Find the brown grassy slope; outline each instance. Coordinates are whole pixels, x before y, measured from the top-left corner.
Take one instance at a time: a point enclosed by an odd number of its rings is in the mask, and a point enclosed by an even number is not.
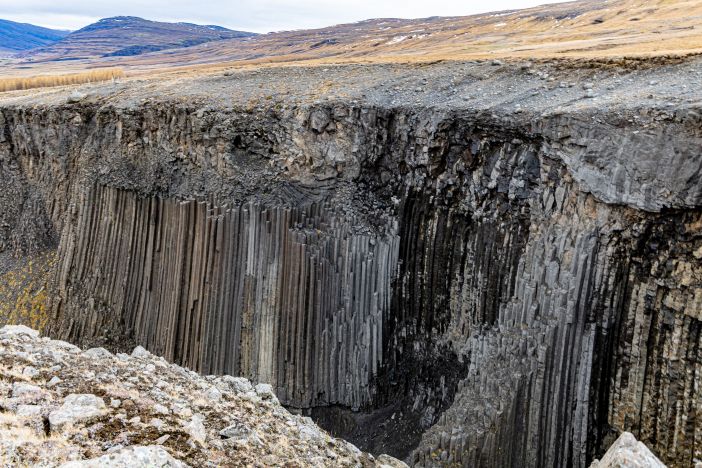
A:
[[[75,67],[119,66],[133,72],[182,66],[230,63],[240,64],[287,63],[402,62],[447,59],[504,58],[512,57],[523,58],[643,56],[698,53],[702,52],[702,0],[583,0],[520,10],[464,17],[432,18],[413,20],[379,19],[318,29],[267,34],[246,41],[224,40],[188,48],[146,54],[135,57],[114,57],[72,63],[67,66],[56,62],[43,63],[40,67],[70,66]]]
[[[310,60],[345,61],[381,61],[485,58],[498,57],[591,57],[701,52],[702,48],[702,2],[698,0],[584,0],[517,11],[464,17],[411,20],[375,20],[314,30],[269,34],[245,43],[224,41],[170,54],[153,54],[122,64],[136,66],[171,65],[228,61],[263,62],[280,62]]]

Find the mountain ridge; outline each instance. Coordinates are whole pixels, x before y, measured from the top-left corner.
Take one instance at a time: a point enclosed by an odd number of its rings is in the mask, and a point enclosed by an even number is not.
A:
[[[133,16],[116,16],[101,19],[67,35],[59,41],[27,52],[26,56],[43,60],[74,60],[78,59],[123,56],[132,56],[150,52],[187,47],[225,39],[241,39],[256,36],[256,33],[230,30],[216,25],[201,25],[183,22],[175,23],[153,21]]]
[[[50,44],[58,41],[69,34],[71,32],[47,28],[27,23],[23,23],[0,19],[0,52],[6,52],[15,53]]]
[[[511,57],[529,58],[612,57],[702,53],[702,36],[695,20],[702,14],[702,4],[691,0],[683,0],[673,3],[662,0],[654,0],[643,5],[635,0],[583,0],[576,2],[557,3],[521,10],[513,10],[460,17],[437,17],[414,19],[379,18],[309,30],[284,31],[259,35],[247,40],[229,40],[213,41],[187,48],[183,47],[165,52],[110,59],[110,65],[136,69],[147,69],[222,63],[256,64],[263,63],[380,61],[378,62],[483,59]]]

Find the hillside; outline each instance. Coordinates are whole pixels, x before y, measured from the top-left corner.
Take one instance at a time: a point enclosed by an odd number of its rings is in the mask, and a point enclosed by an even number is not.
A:
[[[70,33],[68,31],[55,30],[36,26],[31,24],[21,23],[0,19],[0,53],[13,53],[47,45],[58,41]]]
[[[33,58],[42,60],[42,64],[22,63],[6,67],[8,74],[28,74],[66,70],[67,64],[58,60],[72,59],[70,66],[74,69],[89,67],[117,66],[136,71],[175,67],[227,63],[244,64],[390,62],[508,58],[513,57],[534,59],[569,57],[592,58],[700,53],[702,48],[702,2],[691,0],[654,0],[646,3],[634,0],[585,0],[526,9],[462,17],[436,17],[412,20],[398,19],[375,19],[319,29],[279,32],[238,39],[214,41],[191,47],[157,51],[161,46],[150,48],[154,53],[135,55],[125,53],[125,41],[132,37],[129,21],[106,20],[77,32]],[[171,48],[186,38],[163,38],[139,38],[138,43],[153,45],[164,43]],[[126,52],[145,52],[147,47],[136,51],[126,46]],[[216,35],[222,31],[206,30],[207,35]],[[168,25],[167,29],[183,28],[183,25]],[[157,22],[155,28],[167,27]],[[28,72],[28,67],[40,69]]]
[[[31,52],[31,59],[44,61],[59,60],[57,61],[105,57],[129,57],[149,52],[188,47],[209,42],[227,39],[240,39],[255,36],[254,33],[229,30],[219,26],[184,23],[170,23],[150,21],[140,17],[118,17],[106,18],[72,33],[59,42]]]
[[[173,54],[144,57],[138,62],[124,62],[124,66],[169,65],[234,61],[254,63],[316,61],[373,62],[510,57],[600,57],[698,52],[702,51],[702,2],[690,0],[658,0],[643,2],[632,0],[585,0],[543,6],[535,8],[462,17],[436,17],[412,20],[394,19],[376,19],[315,30],[295,31],[264,35],[244,44],[224,41]]]

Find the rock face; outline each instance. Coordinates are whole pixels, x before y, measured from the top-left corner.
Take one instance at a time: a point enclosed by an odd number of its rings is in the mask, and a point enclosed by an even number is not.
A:
[[[191,96],[192,106],[144,94],[144,102],[105,94],[69,106],[56,95],[41,107],[29,100],[0,108],[0,180],[17,189],[0,195],[4,207],[21,206],[5,215],[0,244],[21,252],[54,251],[46,330],[50,335],[85,345],[125,351],[142,344],[134,358],[153,353],[203,372],[238,374],[269,385],[282,403],[317,418],[324,426],[375,453],[388,451],[419,466],[588,466],[620,431],[632,431],[667,463],[682,467],[701,457],[702,293],[701,114],[694,103],[671,111],[657,100],[624,102],[602,94],[583,105],[567,87],[554,88],[550,98],[533,97],[533,76],[507,65],[468,65],[458,74],[445,65],[435,85],[452,96],[443,105],[403,107],[376,96],[296,105],[264,99],[250,108],[243,94],[236,103]],[[483,101],[455,106],[454,90],[470,91],[474,85],[502,103],[491,108]],[[218,428],[231,443],[257,440],[234,421]],[[188,438],[202,439],[204,421],[195,413],[186,417]],[[259,386],[244,391],[274,404],[271,389]],[[696,62],[666,71],[669,81],[701,65]],[[236,85],[258,90],[261,80],[252,74]],[[625,83],[651,79],[646,70],[627,74]],[[223,83],[208,78],[210,91]],[[527,112],[512,112],[515,100]],[[474,80],[460,89],[460,77]],[[226,380],[239,389],[247,383]]]
[[[123,354],[84,352],[66,343],[26,333],[20,334],[4,326],[0,331],[0,457],[7,466],[35,465],[68,468],[110,467],[114,468],[212,466],[386,466],[389,460],[398,467],[407,466],[387,455],[377,461],[347,442],[333,438],[313,424],[309,418],[292,415],[269,393],[262,396],[240,378],[202,376],[149,354],[133,357]],[[39,372],[29,379],[23,371],[30,365]],[[61,383],[49,386],[52,376],[61,375]],[[219,397],[211,398],[215,390]]]
[[[276,383],[276,393],[288,403],[301,408],[333,403],[357,408],[369,402],[368,386],[382,359],[382,326],[391,304],[391,282],[397,261],[398,239],[391,229],[383,237],[354,232],[355,218],[334,217],[328,206],[315,204],[299,209],[251,204],[230,208],[204,203],[139,197],[131,192],[101,187],[89,192],[76,221],[82,239],[71,245],[63,244],[60,255],[65,261],[59,288],[65,291],[80,283],[88,286],[71,301],[90,301],[89,297],[111,297],[112,309],[119,314],[87,313],[92,315],[90,329],[101,334],[103,329],[122,329],[138,343],[143,343],[156,354],[206,372],[249,376],[258,381]],[[107,257],[117,261],[104,269]],[[349,350],[339,343],[357,343]],[[338,381],[347,381],[349,386],[339,387]],[[88,340],[88,335],[70,338]],[[116,243],[103,241],[111,237]]]

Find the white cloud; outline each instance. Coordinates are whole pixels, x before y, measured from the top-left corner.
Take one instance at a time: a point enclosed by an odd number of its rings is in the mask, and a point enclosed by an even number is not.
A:
[[[22,0],[0,0],[0,18],[63,29],[77,29],[101,18],[122,15],[140,16],[148,19],[166,21],[185,21],[204,24],[216,24],[236,29],[263,32],[291,29],[313,28],[380,17],[418,18],[432,16],[459,16],[498,10],[524,8],[546,3],[558,3],[550,0],[493,0],[489,2],[450,0],[295,0],[203,0],[199,1],[173,0],[122,0],[118,2],[97,0]]]

